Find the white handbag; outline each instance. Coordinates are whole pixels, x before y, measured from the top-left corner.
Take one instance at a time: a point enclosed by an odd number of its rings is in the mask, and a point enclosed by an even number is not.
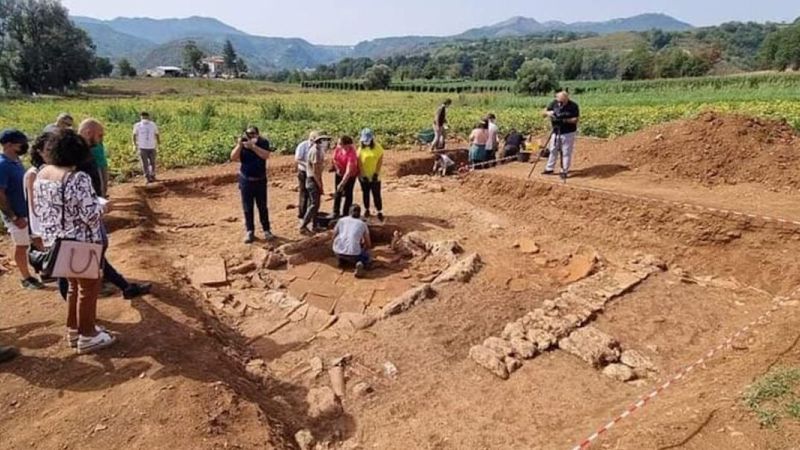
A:
[[[71,239],[58,238],[48,252],[42,272],[44,276],[55,278],[71,278],[96,280],[101,278],[102,266],[103,244],[79,241]],[[62,205],[66,206],[65,196],[66,184],[73,172],[66,174],[62,186]],[[62,209],[62,231],[65,227],[64,218]]]

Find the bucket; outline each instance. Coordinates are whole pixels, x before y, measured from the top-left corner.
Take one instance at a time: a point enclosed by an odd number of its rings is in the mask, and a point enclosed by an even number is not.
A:
[[[526,163],[524,162],[529,162],[531,157],[531,153],[529,152],[519,152],[517,156],[518,161],[521,162]]]
[[[328,229],[330,226],[333,219],[333,214],[323,213],[319,212],[315,219],[315,227],[323,229]]]

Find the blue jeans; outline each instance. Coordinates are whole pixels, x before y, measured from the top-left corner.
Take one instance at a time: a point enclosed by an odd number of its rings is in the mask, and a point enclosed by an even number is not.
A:
[[[267,182],[266,178],[259,180],[252,180],[239,176],[239,186],[245,219],[246,231],[251,232],[255,232],[254,213],[254,205],[258,209],[260,221],[264,232],[271,232],[267,203]]]
[[[366,266],[370,263],[371,259],[370,252],[366,249],[362,249],[361,255],[345,255],[337,254],[338,261],[350,264],[361,263]]]

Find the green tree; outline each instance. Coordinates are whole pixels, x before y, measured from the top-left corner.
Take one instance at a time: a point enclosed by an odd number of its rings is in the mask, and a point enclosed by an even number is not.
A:
[[[544,94],[554,91],[559,88],[559,81],[556,72],[556,65],[551,60],[535,58],[524,62],[517,72],[516,88],[517,92],[531,95]]]
[[[191,40],[183,46],[183,69],[194,74],[202,73],[203,65],[202,60],[206,55],[197,45],[195,41]]]
[[[124,77],[137,77],[137,71],[126,58],[121,58],[123,59],[119,60],[117,65],[119,76]]]
[[[640,45],[623,57],[619,69],[619,77],[623,80],[629,80],[648,79],[653,77],[654,59],[654,55],[646,45]]]
[[[226,73],[235,77],[238,76],[238,72],[237,63],[238,57],[235,49],[230,39],[226,40],[224,45],[223,50],[224,65]]]
[[[759,51],[758,58],[760,65],[764,68],[780,70],[791,69],[800,69],[800,22],[796,21],[794,24],[770,33],[765,39]]]
[[[391,84],[392,74],[391,68],[387,65],[381,64],[372,67],[366,71],[364,84],[367,89],[374,90],[383,90],[388,89]]]
[[[43,92],[58,91],[74,86],[79,82],[91,78],[95,73],[95,58],[94,47],[87,33],[77,27],[69,20],[67,11],[57,0],[1,0],[0,5],[0,21],[3,35],[0,50],[0,77],[5,88],[14,85],[24,92]]]
[[[113,71],[114,66],[108,58],[102,57],[97,57],[95,60],[95,67],[94,76],[99,77],[109,77]]]
[[[248,67],[246,63],[243,58],[239,57],[238,57],[236,61],[236,70],[237,76],[242,76],[242,75],[247,73],[248,71]]]

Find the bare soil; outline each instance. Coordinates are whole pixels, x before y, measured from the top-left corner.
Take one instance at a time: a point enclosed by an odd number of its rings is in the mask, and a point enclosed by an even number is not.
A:
[[[23,356],[0,367],[0,448],[91,449],[98,448],[299,448],[294,434],[307,429],[322,448],[521,448],[568,449],[767,310],[782,295],[781,309],[600,438],[595,447],[621,449],[798,448],[800,424],[786,420],[774,429],[764,429],[740,399],[747,386],[775,366],[800,366],[800,317],[798,309],[800,226],[716,211],[722,209],[800,221],[790,169],[774,192],[763,192],[762,178],[744,178],[734,159],[720,166],[717,179],[706,172],[660,171],[667,164],[607,152],[611,141],[580,140],[574,175],[565,185],[537,174],[528,179],[531,164],[514,163],[453,178],[424,176],[433,163],[429,154],[390,151],[384,188],[386,224],[370,223],[379,238],[378,267],[363,281],[337,266],[322,243],[304,259],[273,271],[259,267],[232,272],[288,243],[298,243],[295,180],[290,157],[271,161],[270,210],[277,241],[245,246],[233,164],[166,173],[166,181],[148,186],[136,182],[113,187],[111,261],[130,278],[154,282],[153,294],[128,303],[117,296],[100,301],[100,322],[119,335],[119,344],[95,356],[75,356],[63,343],[65,307],[52,289],[44,292],[21,292],[9,258],[2,256],[0,342],[20,346]],[[504,382],[470,360],[468,351],[592,272],[620,266],[644,253],[666,262],[667,270],[653,275],[592,318],[590,324],[651,360],[656,371],[634,383],[619,382],[564,351],[553,349],[524,364]],[[433,243],[456,241],[461,248],[456,260],[477,252],[483,265],[469,280],[436,286],[436,295],[361,330],[345,319],[361,312],[376,315],[407,290],[429,283],[452,263],[447,253],[404,255],[389,243],[395,231]],[[339,412],[313,417],[309,413],[308,392],[332,385],[327,372],[332,359],[345,356],[346,391]],[[191,277],[198,267],[213,259],[224,261],[228,279],[221,286],[199,286]],[[308,305],[305,316],[268,300],[279,291]],[[598,264],[588,263],[584,256],[597,253]],[[386,362],[398,370],[387,376]],[[675,153],[672,164],[684,161]],[[0,248],[10,248],[4,236]]]

